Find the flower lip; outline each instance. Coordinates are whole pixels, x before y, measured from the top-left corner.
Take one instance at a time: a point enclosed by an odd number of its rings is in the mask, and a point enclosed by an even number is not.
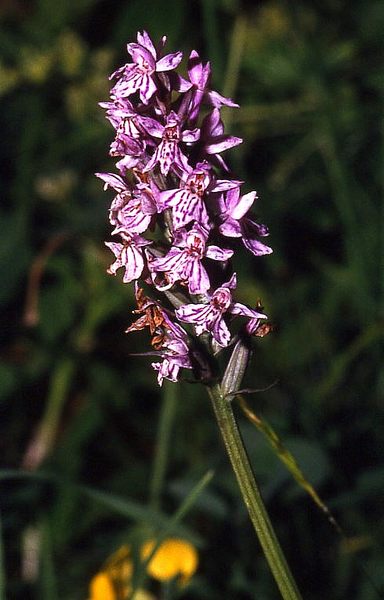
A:
[[[201,236],[199,236],[196,232],[192,232],[194,233],[188,235],[187,240],[188,246],[186,250],[189,255],[198,259],[202,259],[204,255],[205,243]]]
[[[212,297],[210,301],[214,308],[222,312],[226,311],[229,307],[231,303],[231,294],[228,288],[222,287],[216,290]]]

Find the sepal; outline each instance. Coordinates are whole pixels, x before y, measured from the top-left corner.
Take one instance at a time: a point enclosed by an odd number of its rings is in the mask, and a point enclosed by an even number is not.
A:
[[[224,396],[231,400],[233,395],[241,388],[242,381],[251,356],[251,349],[250,338],[247,336],[241,335],[233,350],[224,374],[221,384],[221,389]]]

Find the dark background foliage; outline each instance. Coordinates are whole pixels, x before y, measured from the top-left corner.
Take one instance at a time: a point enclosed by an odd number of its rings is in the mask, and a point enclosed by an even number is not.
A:
[[[111,197],[92,173],[113,168],[107,152],[113,134],[96,102],[108,99],[108,74],[126,61],[125,43],[134,39],[137,30],[147,29],[155,40],[167,33],[169,51],[196,49],[212,63],[214,88],[237,99],[242,108],[225,112],[227,127],[245,142],[227,155],[235,173],[245,181],[245,191],[259,190],[258,217],[270,226],[273,255],[255,260],[244,252],[235,267],[240,281],[238,299],[253,305],[260,297],[276,328],[272,335],[258,341],[245,386],[270,389],[247,398],[253,409],[273,426],[345,530],[344,540],[280,463],[259,432],[240,416],[244,437],[274,525],[305,598],[373,600],[384,594],[383,445],[383,250],[382,209],[384,160],[382,105],[384,86],[382,42],[384,4],[378,0],[327,0],[311,2],[216,0],[118,0],[36,1],[10,0],[0,3],[1,255],[0,472],[5,598],[85,600],[89,580],[110,553],[132,537],[143,516],[128,509],[147,506],[161,405],[170,393],[178,396],[161,511],[170,517],[202,475],[211,467],[215,475],[181,525],[183,534],[199,546],[199,571],[186,591],[168,590],[169,596],[196,599],[274,599],[279,597],[240,499],[204,389],[186,382],[159,390],[147,358],[131,357],[132,351],[146,351],[145,334],[123,335],[132,318],[132,289],[104,273],[111,257],[102,242],[110,236],[106,213]]]

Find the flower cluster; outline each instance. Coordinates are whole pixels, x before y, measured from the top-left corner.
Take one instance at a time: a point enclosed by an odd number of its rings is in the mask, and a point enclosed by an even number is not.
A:
[[[180,368],[192,369],[193,339],[203,334],[204,343],[214,349],[228,346],[232,337],[228,326],[234,315],[242,315],[248,321],[244,331],[251,335],[265,316],[259,309],[253,309],[234,301],[232,295],[236,287],[236,275],[231,268],[231,260],[236,249],[236,238],[240,238],[246,248],[257,257],[273,251],[259,239],[268,235],[267,227],[254,221],[249,212],[257,197],[255,192],[241,193],[242,182],[231,178],[221,153],[243,142],[240,138],[225,133],[219,110],[224,106],[237,107],[235,103],[209,88],[211,68],[209,63],[204,64],[195,50],[191,51],[187,65],[187,78],[181,76],[176,70],[182,59],[182,52],[164,54],[165,36],[156,48],[146,31],[137,34],[137,43],[128,44],[127,49],[132,60],[111,75],[114,81],[109,102],[100,103],[116,133],[110,148],[110,155],[118,158],[116,165],[119,174],[97,173],[106,186],[117,192],[108,213],[115,241],[105,243],[116,257],[107,272],[114,274],[122,268],[124,283],[135,282],[139,319],[128,328],[128,332],[148,327],[152,340],[153,352],[161,361],[153,363],[160,386],[164,378],[177,381]],[[156,292],[156,301],[145,295],[143,285]],[[192,333],[184,324],[193,324]]]

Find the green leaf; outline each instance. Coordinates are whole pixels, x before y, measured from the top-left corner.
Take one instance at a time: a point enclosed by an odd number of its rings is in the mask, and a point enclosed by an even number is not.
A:
[[[271,426],[267,422],[256,415],[248,406],[243,396],[238,396],[238,402],[243,412],[247,418],[266,438],[272,448],[280,460],[285,466],[302,489],[306,491],[318,507],[326,514],[328,518],[339,531],[339,527],[330,513],[328,508],[321,499],[311,483],[307,479],[293,454],[281,440]],[[303,449],[305,445],[301,441],[301,455],[303,459],[304,454]],[[327,464],[323,459],[323,472]],[[319,460],[320,453],[318,451],[315,459]],[[300,447],[300,442],[296,441],[296,448]],[[314,452],[311,457],[314,458]]]

